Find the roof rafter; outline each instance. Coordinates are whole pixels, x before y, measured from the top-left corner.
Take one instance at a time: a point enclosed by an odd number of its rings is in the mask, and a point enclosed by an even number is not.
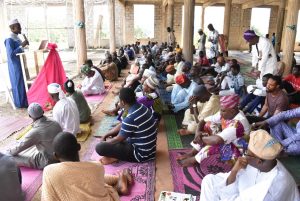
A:
[[[273,4],[278,5],[279,5],[280,1],[278,0],[250,0],[248,1],[243,3],[242,5],[242,9],[246,9],[250,8],[257,7],[265,5],[272,5],[270,4],[275,5]]]

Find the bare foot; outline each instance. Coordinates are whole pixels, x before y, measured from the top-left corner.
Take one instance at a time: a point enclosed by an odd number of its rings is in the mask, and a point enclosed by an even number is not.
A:
[[[106,156],[102,157],[99,161],[102,165],[108,165],[118,161],[119,160],[115,158],[105,157]]]
[[[127,168],[128,169],[124,169],[122,173],[123,174],[127,177],[128,185],[132,185],[134,181],[134,180],[131,170]]]
[[[193,149],[186,153],[178,156],[176,159],[178,161],[179,160],[183,160],[187,158],[189,158],[194,156],[199,152],[197,150],[193,148]]]
[[[192,133],[186,129],[182,128],[184,129],[181,129],[177,130],[177,133],[182,136],[194,134]]]
[[[124,170],[122,173],[118,173],[119,175],[117,186],[116,189],[117,187],[117,192],[121,195],[127,195],[129,191],[128,190],[128,181],[127,177],[124,172]]]
[[[178,161],[178,164],[183,167],[190,167],[194,166],[197,162],[195,158],[196,157],[191,157]]]
[[[116,116],[117,115],[114,110],[102,110],[103,113],[110,116]]]
[[[119,91],[112,91],[112,94],[117,95],[119,94]]]

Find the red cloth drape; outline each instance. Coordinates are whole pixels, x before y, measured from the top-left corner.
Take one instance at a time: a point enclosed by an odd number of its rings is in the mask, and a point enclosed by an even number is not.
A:
[[[50,51],[48,56],[45,62],[43,67],[39,73],[37,77],[27,93],[27,96],[29,104],[33,102],[39,103],[44,109],[48,109],[47,108],[46,106],[50,103],[53,107],[54,103],[49,95],[47,90],[47,86],[52,83],[56,83],[60,84],[62,88],[67,79],[66,76],[60,57],[57,51],[56,52],[57,45],[53,43],[48,43],[47,47]]]

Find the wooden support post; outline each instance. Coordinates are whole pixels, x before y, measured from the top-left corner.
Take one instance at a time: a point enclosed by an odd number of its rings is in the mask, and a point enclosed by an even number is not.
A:
[[[84,63],[87,58],[87,49],[86,38],[85,21],[84,2],[84,0],[73,0],[73,3],[75,15],[75,29],[74,29],[76,33],[75,32],[76,39],[75,39],[77,58],[77,64],[78,72],[80,72],[80,66]]]
[[[167,10],[168,12],[167,26],[171,28],[173,31],[174,25],[174,0],[168,0]]]
[[[201,14],[201,28],[204,32],[204,25],[205,13],[205,9],[204,5],[202,5],[201,10],[202,11]]]
[[[229,40],[229,36],[230,22],[231,8],[232,0],[225,0],[225,5],[224,20],[224,24],[223,33]]]
[[[287,12],[288,14],[286,18],[285,34],[284,40],[285,44],[283,50],[283,61],[285,65],[284,75],[291,73],[291,68],[294,50],[295,41],[296,35],[297,24],[300,1],[298,0],[288,0],[288,5]]]
[[[109,7],[109,15],[110,21],[109,25],[110,29],[110,51],[111,53],[115,51],[116,50],[115,37],[115,0],[110,0],[108,1]]]
[[[281,48],[282,35],[283,31],[284,19],[286,3],[286,0],[281,0],[280,3],[278,11],[277,19],[276,30],[276,40],[275,47],[276,53],[279,53]]]
[[[193,42],[194,24],[194,14],[195,0],[184,0],[184,20],[183,37],[183,55],[186,61],[193,62]]]

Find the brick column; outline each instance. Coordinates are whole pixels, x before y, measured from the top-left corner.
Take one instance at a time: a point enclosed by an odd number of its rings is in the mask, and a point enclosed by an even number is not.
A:
[[[109,39],[110,51],[111,53],[115,51],[116,50],[115,35],[115,0],[109,0],[108,2],[109,16],[109,20],[110,40]]]

